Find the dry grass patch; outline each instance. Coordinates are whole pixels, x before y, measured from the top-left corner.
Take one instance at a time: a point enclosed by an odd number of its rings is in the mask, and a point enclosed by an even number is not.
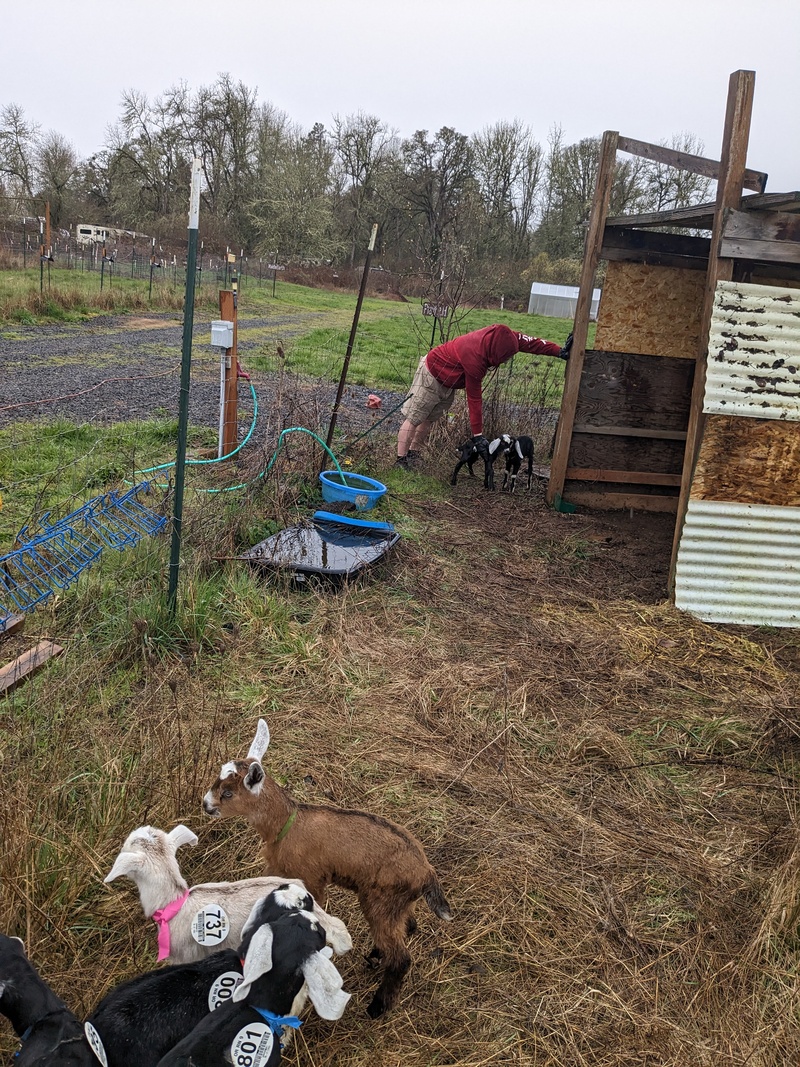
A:
[[[3,930],[25,936],[32,957],[76,1009],[85,1013],[111,984],[155,963],[155,936],[130,889],[100,884],[123,838],[136,824],[188,822],[201,844],[181,857],[190,882],[255,874],[259,844],[248,827],[204,820],[199,800],[222,760],[245,752],[259,714],[271,723],[268,769],[302,799],[366,808],[405,824],[423,840],[457,916],[446,926],[420,908],[420,932],[412,941],[413,964],[397,1011],[375,1024],[364,1015],[376,981],[363,959],[369,949],[366,928],[349,894],[334,892],[331,908],[351,925],[356,949],[340,963],[353,1004],[339,1023],[309,1019],[286,1062],[311,1067],[426,1065],[777,1065],[798,1061],[798,985],[797,721],[792,699],[800,674],[796,635],[709,627],[677,613],[662,597],[670,530],[662,518],[558,515],[545,510],[536,494],[489,498],[467,483],[447,501],[419,494],[393,503],[412,536],[379,575],[338,591],[302,591],[209,567],[197,587],[195,611],[209,613],[209,639],[161,646],[130,620],[118,643],[95,649],[90,634],[56,632],[67,655],[0,708],[4,782],[12,802],[3,806]]]

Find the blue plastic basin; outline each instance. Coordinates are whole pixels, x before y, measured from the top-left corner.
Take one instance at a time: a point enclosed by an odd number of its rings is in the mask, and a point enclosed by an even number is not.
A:
[[[378,481],[362,475],[351,473],[345,474],[345,484],[337,471],[324,471],[319,476],[322,488],[323,499],[328,502],[342,501],[354,504],[357,510],[368,510],[374,507],[377,502],[387,491],[387,487]]]

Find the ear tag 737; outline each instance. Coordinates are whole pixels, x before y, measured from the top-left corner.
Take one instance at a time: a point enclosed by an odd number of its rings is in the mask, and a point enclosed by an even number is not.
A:
[[[230,928],[230,923],[226,913],[220,905],[212,903],[206,906],[195,914],[191,924],[191,935],[197,943],[204,946],[218,946],[227,938]]]

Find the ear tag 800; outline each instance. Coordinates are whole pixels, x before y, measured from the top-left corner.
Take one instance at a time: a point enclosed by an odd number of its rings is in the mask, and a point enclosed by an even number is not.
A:
[[[268,1062],[274,1041],[274,1035],[266,1023],[259,1022],[243,1027],[235,1037],[230,1050],[232,1063],[241,1067],[264,1067]]]
[[[197,943],[204,946],[217,946],[227,939],[230,928],[230,923],[226,913],[220,905],[211,903],[197,912],[194,917],[191,924],[191,935]]]
[[[218,1007],[229,1000],[232,996],[234,991],[243,980],[243,974],[233,971],[227,971],[217,977],[209,990],[209,996],[208,1001],[209,1011],[213,1012]]]

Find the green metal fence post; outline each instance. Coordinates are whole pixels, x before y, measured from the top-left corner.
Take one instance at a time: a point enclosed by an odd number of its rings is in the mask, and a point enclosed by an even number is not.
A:
[[[199,219],[201,160],[194,158],[192,167],[188,235],[188,244],[183,331],[177,449],[175,469],[175,487],[171,547],[169,569],[168,602],[170,613],[175,614],[180,563],[187,434],[194,306],[195,282]]]

